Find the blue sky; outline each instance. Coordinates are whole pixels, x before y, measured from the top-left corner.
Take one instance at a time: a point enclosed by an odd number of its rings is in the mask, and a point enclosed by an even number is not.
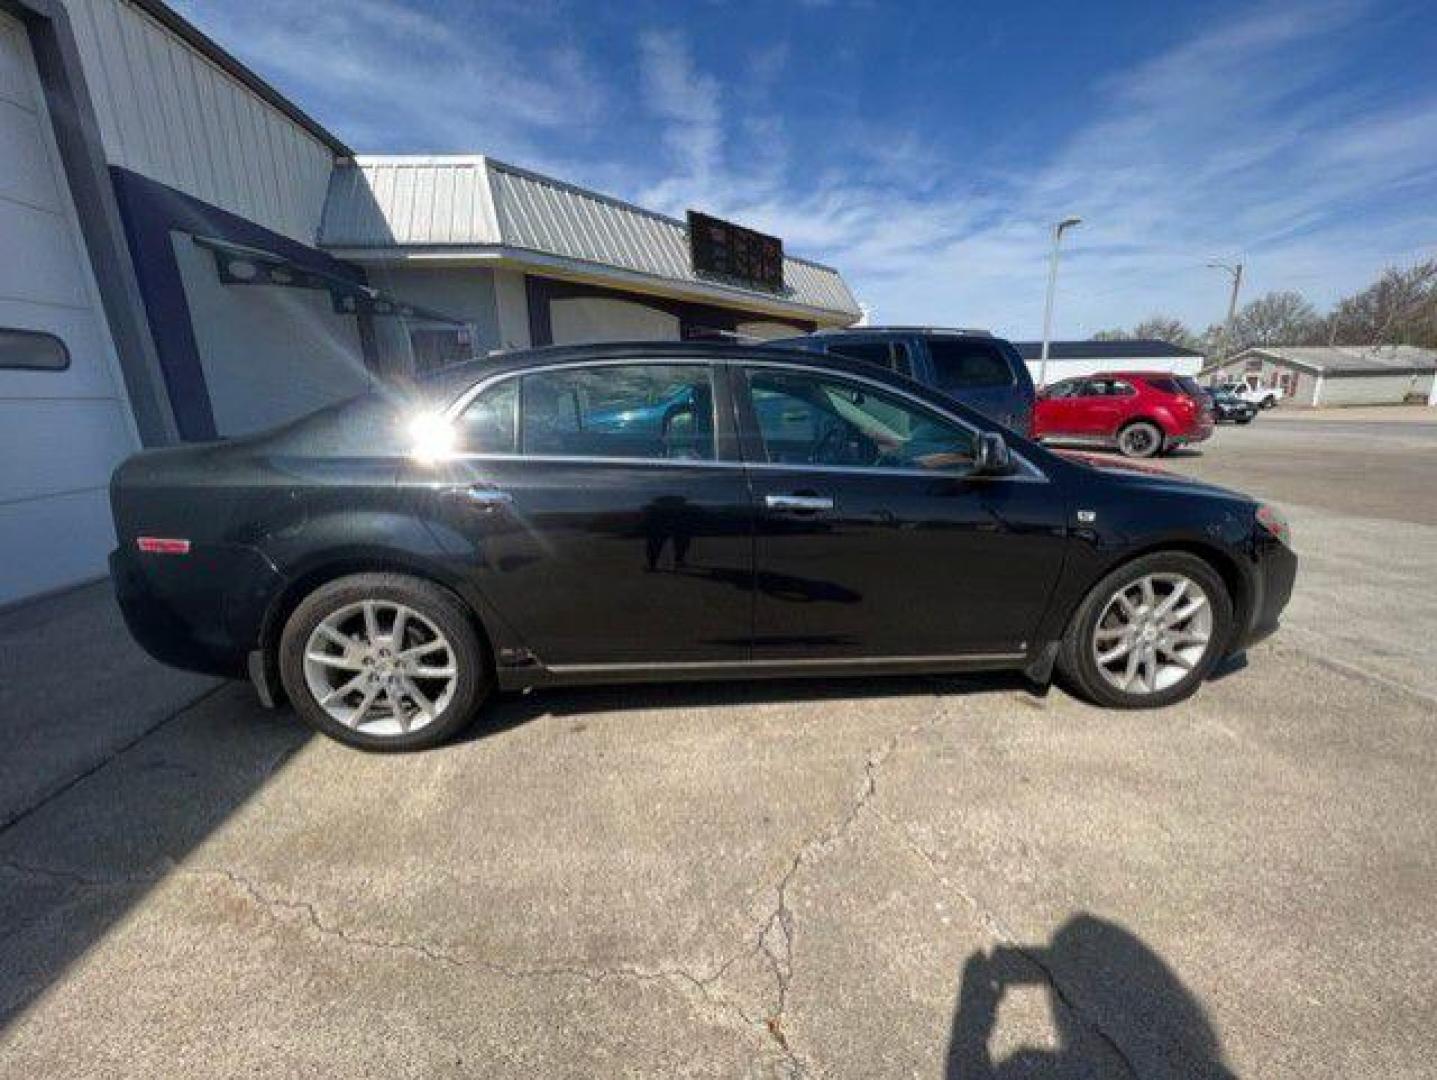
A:
[[[1242,4],[947,2],[587,3],[564,0],[183,0],[175,6],[361,153],[482,152],[676,214],[694,206],[783,236],[788,251],[837,265],[880,321],[986,325],[1016,338],[1036,337],[1041,325],[1048,223],[1072,213],[1086,220],[1066,244],[1054,334],[1073,338],[1163,311],[1201,327],[1222,316],[1227,280],[1204,264],[1218,258],[1246,261],[1249,297],[1270,289],[1298,289],[1320,306],[1368,282],[1383,266],[1437,255],[1437,22],[1430,2]]]

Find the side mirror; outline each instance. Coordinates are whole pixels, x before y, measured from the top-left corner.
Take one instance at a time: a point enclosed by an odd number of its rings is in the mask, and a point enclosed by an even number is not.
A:
[[[979,434],[976,448],[975,463],[975,475],[1005,475],[1012,470],[1012,459],[1010,450],[1003,436],[995,432],[984,432]]]

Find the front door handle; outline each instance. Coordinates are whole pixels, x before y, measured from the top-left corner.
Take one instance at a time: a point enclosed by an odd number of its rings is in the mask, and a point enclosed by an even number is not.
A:
[[[448,487],[441,492],[443,497],[462,502],[469,506],[486,511],[491,511],[512,504],[513,498],[510,493],[498,489],[479,486],[461,486]]]
[[[804,494],[767,494],[765,498],[765,504],[769,509],[808,512],[815,512],[832,510],[834,506],[834,498],[827,496]]]

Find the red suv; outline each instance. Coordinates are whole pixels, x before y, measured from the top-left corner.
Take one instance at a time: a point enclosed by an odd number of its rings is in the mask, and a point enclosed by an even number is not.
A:
[[[1067,379],[1039,390],[1034,412],[1033,436],[1050,441],[1096,443],[1115,447],[1128,457],[1149,457],[1180,445],[1203,441],[1213,433],[1212,408],[1193,379],[1162,372],[1107,372],[1097,375]]]

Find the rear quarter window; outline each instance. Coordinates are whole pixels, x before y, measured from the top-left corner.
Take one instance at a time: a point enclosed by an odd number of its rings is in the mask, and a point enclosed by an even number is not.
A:
[[[1195,381],[1190,378],[1173,376],[1150,378],[1145,380],[1148,386],[1157,391],[1170,394],[1179,394],[1191,396],[1195,398],[1200,395],[1201,389]]]
[[[929,339],[927,343],[934,373],[935,384],[942,390],[955,390],[1011,386],[1015,381],[1013,372],[1007,360],[995,345],[979,341]]]

